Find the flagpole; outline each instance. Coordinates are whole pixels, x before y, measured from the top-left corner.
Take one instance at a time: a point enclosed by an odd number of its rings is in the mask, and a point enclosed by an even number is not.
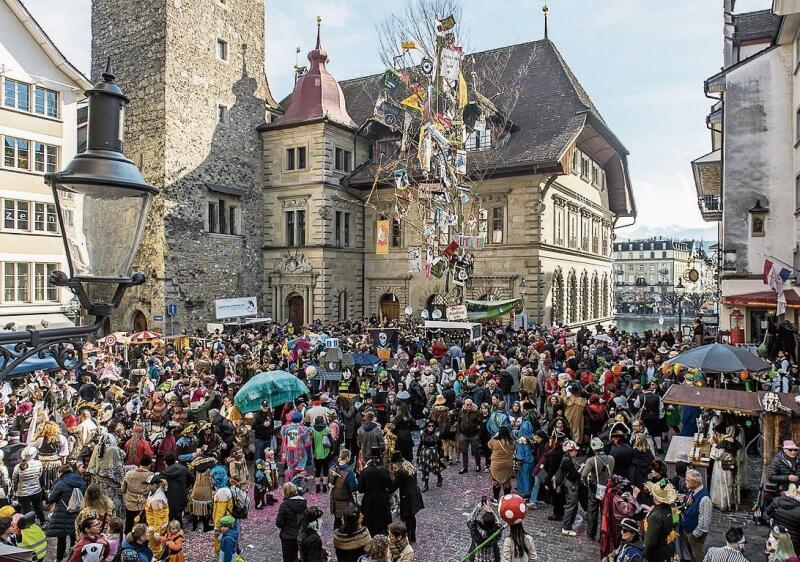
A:
[[[759,255],[765,258],[772,260],[785,266],[789,269],[796,274],[799,271],[791,265],[771,255],[763,254],[765,253],[760,253]]]

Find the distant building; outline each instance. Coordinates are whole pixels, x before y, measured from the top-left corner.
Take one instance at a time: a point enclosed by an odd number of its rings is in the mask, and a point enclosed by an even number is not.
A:
[[[3,216],[0,226],[0,329],[12,323],[17,330],[23,330],[27,325],[55,327],[71,325],[68,303],[72,292],[49,284],[49,274],[57,269],[69,273],[51,188],[44,183],[44,173],[60,171],[76,154],[77,103],[91,84],[63,55],[19,0],[1,0],[0,5],[0,143],[4,147],[0,165],[0,206]]]
[[[745,332],[745,341],[762,342],[767,317],[776,313],[778,295],[762,282],[764,261],[768,258],[799,266],[798,229],[800,222],[800,112],[800,82],[796,71],[800,62],[800,3],[787,0],[773,0],[772,9],[734,15],[734,0],[724,2],[724,65],[722,70],[704,81],[705,95],[719,100],[712,106],[706,124],[710,131],[711,151],[693,161],[692,166],[701,214],[706,221],[719,223],[719,251],[722,255],[720,328],[724,333],[737,323]],[[800,296],[796,291],[796,280],[793,275],[785,292],[788,308],[785,318],[797,325],[800,318]]]

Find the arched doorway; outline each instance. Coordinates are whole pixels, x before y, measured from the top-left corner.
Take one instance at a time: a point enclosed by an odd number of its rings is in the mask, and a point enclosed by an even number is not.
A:
[[[137,332],[144,331],[148,329],[147,319],[145,315],[142,311],[137,310],[133,317],[133,332]]]
[[[436,294],[432,294],[427,300],[426,305],[426,309],[432,319],[434,310],[439,310],[441,314],[441,318],[446,318],[446,302],[443,296]]]
[[[380,317],[389,320],[399,320],[400,310],[400,303],[398,298],[392,292],[382,295],[379,301]]]
[[[294,293],[287,297],[287,319],[296,327],[301,327],[304,323],[304,300],[301,295]]]

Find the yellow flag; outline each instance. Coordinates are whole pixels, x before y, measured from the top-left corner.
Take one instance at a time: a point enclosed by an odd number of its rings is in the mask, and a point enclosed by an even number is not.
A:
[[[389,253],[389,245],[388,241],[389,237],[389,220],[378,220],[376,228],[376,255],[385,255]]]
[[[403,106],[422,112],[423,108],[423,104],[425,97],[425,92],[421,90],[411,94],[406,98],[400,102]]]
[[[459,86],[458,93],[458,98],[459,108],[465,107],[468,102],[467,84],[463,75],[463,73],[459,73],[458,82]]]

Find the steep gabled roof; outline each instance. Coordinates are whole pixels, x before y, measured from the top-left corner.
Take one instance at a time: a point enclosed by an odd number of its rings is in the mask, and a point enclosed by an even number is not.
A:
[[[24,5],[21,0],[4,0],[9,9],[19,20],[48,57],[53,63],[57,67],[74,82],[76,86],[85,89],[91,88],[91,84],[87,78],[63,55],[52,40],[33,17]]]
[[[733,40],[738,43],[745,41],[760,39],[772,39],[777,32],[780,24],[781,17],[773,13],[771,9],[765,9],[757,11],[743,13],[734,15],[734,20],[735,30]]]

